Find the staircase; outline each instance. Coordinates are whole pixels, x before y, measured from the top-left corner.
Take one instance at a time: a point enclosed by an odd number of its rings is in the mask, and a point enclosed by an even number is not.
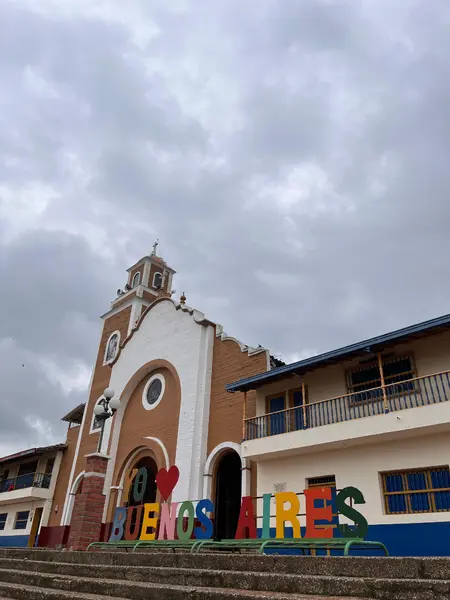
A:
[[[450,558],[390,558],[267,556],[210,553],[197,555],[181,552],[174,554],[169,551],[128,553],[122,551],[110,552],[64,552],[41,550],[0,549],[0,599],[53,600],[67,599],[80,600],[145,600],[244,600],[307,600],[331,598],[409,600],[448,600],[450,596]]]

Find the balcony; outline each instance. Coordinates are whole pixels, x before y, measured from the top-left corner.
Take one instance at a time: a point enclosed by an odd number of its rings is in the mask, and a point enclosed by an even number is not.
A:
[[[314,440],[319,437],[324,441],[328,438],[325,433],[319,434],[319,428],[341,424],[337,438],[343,439],[343,424],[353,421],[358,421],[358,427],[349,423],[345,429],[345,436],[358,437],[360,431],[363,436],[362,419],[400,413],[407,410],[433,406],[433,410],[426,413],[436,412],[434,407],[443,406],[450,398],[450,370],[440,373],[409,379],[343,396],[306,404],[294,408],[246,419],[244,424],[245,442],[250,442],[267,438],[273,438],[296,432],[296,440],[300,439],[298,435],[306,435],[309,430],[315,430]],[[382,421],[374,428],[372,420],[369,429],[376,429],[377,434],[383,433],[386,422]],[[438,424],[446,421],[446,417],[436,413],[432,418],[433,423]],[[425,426],[427,419],[425,413],[419,411],[420,415],[419,421]],[[396,421],[402,423],[402,418],[397,416]],[[248,457],[254,452],[245,452]],[[445,405],[446,412],[450,405]],[[276,446],[281,446],[274,440]],[[244,448],[250,448],[249,443]],[[309,440],[313,440],[309,434]]]
[[[10,478],[0,482],[0,503],[7,501],[12,502],[21,500],[26,497],[45,498],[49,497],[49,491],[51,479],[51,475],[44,473],[32,473],[19,476],[14,478]]]

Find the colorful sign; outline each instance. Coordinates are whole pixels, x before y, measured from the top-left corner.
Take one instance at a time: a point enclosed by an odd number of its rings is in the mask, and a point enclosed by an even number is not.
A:
[[[133,484],[133,500],[138,505],[129,507],[117,507],[109,541],[130,540],[178,540],[186,541],[194,537],[200,540],[213,538],[213,523],[208,513],[214,513],[214,505],[210,499],[203,499],[197,502],[186,501],[182,503],[172,502],[138,504],[144,497],[148,475],[146,469],[132,470],[131,476],[126,483],[128,488]],[[305,538],[332,538],[336,529],[341,537],[353,537],[364,538],[367,532],[368,524],[364,516],[345,501],[350,500],[357,505],[365,504],[364,496],[358,488],[348,487],[338,492],[332,507],[332,488],[316,488],[304,489],[306,521]],[[250,497],[243,497],[235,538],[270,538],[271,517],[275,519],[275,538],[284,539],[286,525],[292,528],[294,538],[302,538],[298,515],[301,509],[299,496],[293,492],[286,491],[273,494],[264,494],[262,498],[263,507],[261,536],[258,536],[254,506],[254,500]],[[161,469],[156,476],[156,483],[164,502],[169,498],[179,479],[179,472],[177,466],[172,466],[169,470]],[[333,508],[337,514],[345,517],[354,523],[354,527],[346,524],[333,525]],[[271,515],[271,500],[275,497],[275,515]]]

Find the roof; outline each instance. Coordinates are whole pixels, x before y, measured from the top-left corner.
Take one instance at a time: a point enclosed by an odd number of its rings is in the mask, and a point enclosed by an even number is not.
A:
[[[60,419],[65,422],[81,424],[86,404],[85,403],[81,403]]]
[[[34,456],[39,456],[53,451],[64,450],[67,448],[67,444],[59,444],[55,445],[45,447],[35,448],[26,450],[0,458],[0,464],[16,460],[20,458],[28,458]]]
[[[342,360],[351,358],[365,352],[375,352],[380,351],[387,346],[412,337],[416,337],[442,329],[450,327],[450,314],[449,314],[372,338],[334,350],[265,372],[261,374],[246,378],[226,385],[227,392],[246,391],[259,388],[264,385],[293,374],[300,374],[312,369]]]

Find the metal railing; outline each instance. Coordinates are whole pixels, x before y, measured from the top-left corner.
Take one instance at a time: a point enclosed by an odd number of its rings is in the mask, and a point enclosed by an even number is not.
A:
[[[6,492],[34,487],[46,489],[50,488],[51,474],[41,473],[31,473],[8,479],[0,481],[0,493],[4,493]]]
[[[418,407],[441,403],[450,400],[450,370],[440,373],[419,377],[349,394],[343,396],[306,404],[293,408],[256,417],[245,419],[245,440],[251,440],[347,421]]]

